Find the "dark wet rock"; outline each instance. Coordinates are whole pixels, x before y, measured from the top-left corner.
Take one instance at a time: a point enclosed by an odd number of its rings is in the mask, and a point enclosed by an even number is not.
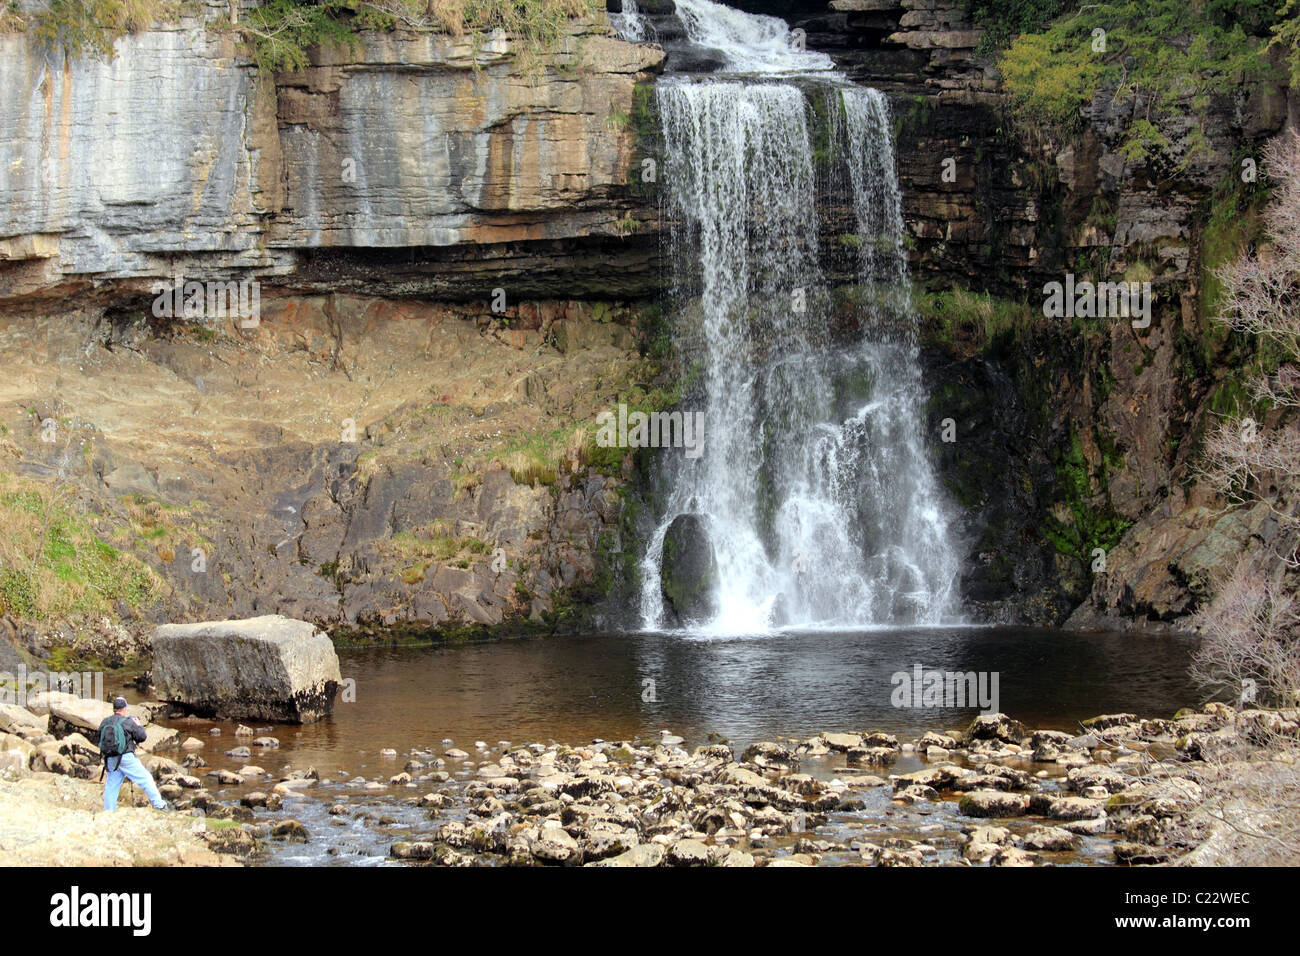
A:
[[[847,760],[850,766],[884,767],[895,762],[898,758],[898,751],[887,747],[853,747],[847,753]]]
[[[904,787],[896,792],[893,798],[897,803],[912,804],[938,799],[939,795],[938,791],[926,785],[914,784]]]
[[[1102,715],[1082,721],[1082,726],[1087,730],[1095,733],[1139,722],[1135,714],[1125,714],[1118,714]]]
[[[726,54],[720,49],[678,44],[671,44],[666,48],[665,71],[680,73],[711,73],[722,69],[729,63]]]
[[[398,842],[393,844],[390,849],[390,854],[394,859],[409,860],[431,860],[434,854],[435,844],[431,842],[415,841],[417,842]]]
[[[676,626],[704,622],[712,618],[717,612],[716,593],[718,571],[716,559],[704,516],[695,514],[682,514],[673,519],[664,535],[661,560],[660,583],[666,609]]]

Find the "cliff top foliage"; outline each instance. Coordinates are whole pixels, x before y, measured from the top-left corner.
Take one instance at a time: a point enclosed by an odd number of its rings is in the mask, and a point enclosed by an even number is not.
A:
[[[1129,160],[1140,161],[1169,144],[1157,121],[1177,111],[1203,114],[1213,95],[1230,92],[1249,82],[1284,83],[1285,77],[1270,67],[1265,54],[1272,47],[1281,48],[1295,78],[1300,76],[1300,0],[1128,0],[1080,5],[1069,0],[982,0],[974,7],[982,23],[994,25],[1008,44],[997,64],[1024,120],[1068,135],[1082,125],[1082,110],[1100,90],[1111,90],[1117,98],[1134,102],[1143,111],[1130,126],[1122,148]]]
[[[300,69],[308,65],[308,49],[323,42],[356,46],[360,30],[393,30],[400,26],[434,30],[454,36],[481,35],[498,29],[519,37],[525,54],[547,49],[557,40],[568,20],[595,11],[595,0],[271,0],[250,12],[243,31],[251,36],[255,61],[263,68],[278,71]]]
[[[328,43],[357,47],[362,31],[408,27],[459,36],[477,36],[501,29],[521,39],[523,58],[550,47],[561,35],[567,20],[596,11],[596,0],[268,0],[247,10],[241,23],[234,5],[229,28],[242,35],[249,44],[251,57],[262,68],[275,71],[297,70],[308,66],[310,49]],[[112,57],[117,39],[176,17],[184,7],[178,0],[50,0],[48,6],[30,19],[36,37],[48,46],[62,48],[70,56]],[[25,26],[17,15],[10,13],[5,22],[6,30]]]

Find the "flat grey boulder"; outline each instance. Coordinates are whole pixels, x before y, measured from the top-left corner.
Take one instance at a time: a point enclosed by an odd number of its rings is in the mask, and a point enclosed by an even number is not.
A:
[[[337,656],[329,636],[309,623],[275,614],[250,619],[163,625],[155,629],[153,637],[153,679],[160,697],[200,716],[294,723],[309,723],[330,715],[341,678]]]

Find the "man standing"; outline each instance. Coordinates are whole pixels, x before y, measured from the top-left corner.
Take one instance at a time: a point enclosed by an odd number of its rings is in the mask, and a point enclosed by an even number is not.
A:
[[[120,788],[125,777],[143,790],[155,808],[161,810],[170,810],[161,796],[152,776],[135,754],[136,745],[146,740],[146,731],[137,719],[126,714],[127,700],[119,696],[113,700],[114,714],[104,719],[99,728],[101,753],[107,774],[104,796],[105,809],[112,812],[116,809]]]

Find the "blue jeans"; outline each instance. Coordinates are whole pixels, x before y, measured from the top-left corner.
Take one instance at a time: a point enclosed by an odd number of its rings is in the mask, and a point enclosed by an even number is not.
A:
[[[116,769],[108,771],[105,782],[104,803],[106,811],[115,811],[121,786],[124,778],[129,780],[144,791],[153,806],[158,809],[164,809],[166,804],[160,794],[153,777],[135,754],[133,752],[122,755]]]

